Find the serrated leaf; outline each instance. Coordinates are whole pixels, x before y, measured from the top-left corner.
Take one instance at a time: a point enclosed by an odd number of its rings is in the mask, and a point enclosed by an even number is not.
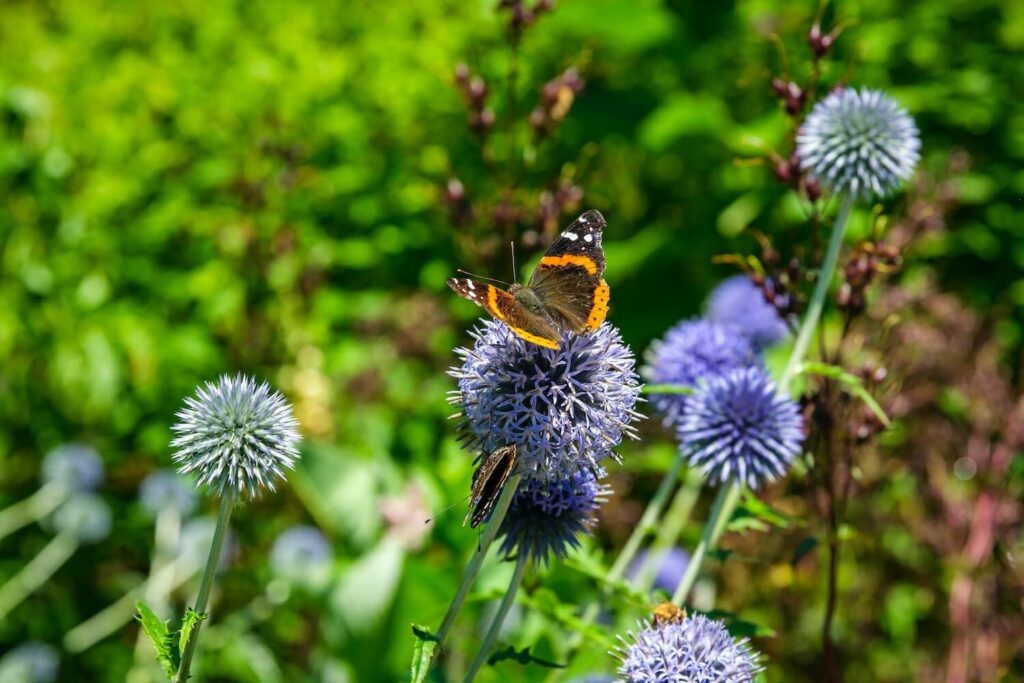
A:
[[[524,665],[535,664],[543,667],[556,669],[565,668],[567,665],[552,662],[533,656],[530,652],[528,647],[518,651],[514,647],[510,646],[505,649],[494,653],[488,659],[488,664],[493,665],[502,661],[512,661]]]
[[[156,651],[157,660],[163,668],[168,680],[174,680],[180,661],[180,651],[169,628],[169,621],[162,621],[145,602],[137,601],[136,608],[138,612],[136,619],[140,624],[143,631],[151,641]]]
[[[438,645],[436,636],[430,632],[424,627],[413,624],[412,629],[415,639],[410,675],[410,683],[422,683],[426,680],[434,654]]]
[[[800,541],[800,542],[794,550],[791,561],[791,565],[796,565],[807,555],[816,549],[819,544],[817,537],[806,537]]]
[[[198,613],[191,607],[187,607],[180,631],[178,647],[180,653],[184,651],[189,639],[197,625],[203,620],[207,618],[207,615]]]
[[[839,367],[819,362],[808,361],[802,364],[800,370],[800,374],[813,374],[834,379],[846,388],[866,405],[886,427],[891,427],[891,422],[877,401],[863,385],[862,380],[857,376],[847,372]]]

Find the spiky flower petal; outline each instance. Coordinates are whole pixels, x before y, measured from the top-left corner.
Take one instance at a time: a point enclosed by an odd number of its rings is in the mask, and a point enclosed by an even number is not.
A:
[[[622,661],[618,672],[625,683],[750,683],[761,670],[759,653],[751,649],[746,639],[736,640],[730,635],[722,622],[698,614],[678,621],[660,622],[653,625],[639,621],[640,632],[627,640],[620,637],[623,645],[616,653]]]
[[[174,460],[180,464],[179,473],[197,473],[199,484],[208,487],[221,495],[231,488],[241,496],[257,497],[263,488],[273,491],[277,482],[284,479],[286,469],[292,469],[299,454],[296,446],[300,438],[291,407],[280,393],[275,391],[265,382],[258,385],[254,379],[240,375],[232,377],[224,375],[216,384],[210,383],[197,389],[196,397],[186,397],[185,406],[177,415],[179,422],[172,428],[178,435],[171,444],[176,450]]]
[[[702,319],[682,321],[670,330],[663,339],[654,342],[645,355],[648,364],[643,370],[644,377],[653,384],[669,384],[695,388],[707,379],[739,368],[751,366],[757,359],[749,340],[735,328]],[[653,406],[664,416],[666,425],[677,424],[685,409],[685,394],[654,394],[651,399]]]
[[[145,478],[140,486],[139,495],[140,504],[150,516],[155,517],[162,511],[170,509],[183,517],[192,513],[197,505],[197,497],[194,486],[178,473],[171,470],[159,470],[152,473]]]
[[[505,445],[517,444],[519,468],[527,481],[561,480],[585,469],[595,471],[624,436],[637,437],[631,423],[640,416],[634,409],[640,390],[633,355],[613,326],[607,323],[588,335],[567,334],[556,351],[529,343],[514,334],[504,323],[489,320],[471,333],[476,340],[472,349],[459,348],[455,351],[463,360],[462,366],[449,371],[458,381],[459,388],[449,400],[461,408],[464,447],[487,453]]]
[[[69,535],[82,543],[94,543],[104,539],[110,533],[112,522],[112,515],[109,507],[99,496],[88,493],[80,493],[73,496],[56,510],[53,519],[54,526],[59,533]]]
[[[755,350],[760,350],[777,343],[788,336],[789,328],[774,306],[767,302],[761,289],[746,275],[736,275],[725,280],[716,287],[709,297],[707,308],[707,319],[720,325],[732,327],[741,332],[748,339]]]
[[[297,525],[286,530],[274,541],[270,553],[270,563],[275,573],[286,579],[293,581],[312,581],[325,576],[330,567],[333,555],[333,550],[330,542],[319,529],[311,526]]]
[[[912,176],[920,157],[920,142],[918,130],[911,116],[892,99],[880,91],[845,88],[833,92],[816,104],[801,127],[797,137],[797,151],[803,169],[837,193],[847,193],[859,198],[886,197]]]
[[[48,453],[42,463],[42,475],[45,482],[59,484],[70,491],[83,491],[94,490],[102,483],[104,476],[104,468],[102,460],[94,448],[86,444],[70,443],[58,447]]]
[[[803,420],[798,405],[790,398],[777,395],[775,386],[765,369],[753,367],[731,371],[724,375],[708,379],[696,394],[687,397],[687,406],[677,430],[683,456],[695,467],[702,467],[707,478],[720,483],[738,481],[752,488],[783,475],[792,461],[801,451],[803,440]]]
[[[588,470],[571,475],[563,480],[532,481],[521,484],[515,495],[499,530],[499,537],[504,537],[501,550],[507,557],[526,552],[535,563],[547,563],[552,555],[559,559],[564,558],[570,550],[579,546],[579,535],[588,532],[593,523],[593,512],[606,501],[612,489],[599,483],[593,473]]]

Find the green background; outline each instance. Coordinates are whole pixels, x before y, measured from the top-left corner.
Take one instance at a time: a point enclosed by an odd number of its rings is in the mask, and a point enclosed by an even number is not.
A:
[[[170,423],[184,396],[220,373],[242,371],[270,381],[293,401],[306,438],[304,460],[288,487],[235,513],[242,554],[222,579],[214,621],[244,605],[267,584],[266,552],[277,533],[295,523],[317,522],[335,542],[337,579],[326,597],[295,595],[267,621],[202,652],[200,668],[228,679],[257,680],[248,653],[254,637],[274,656],[286,680],[401,680],[411,653],[410,621],[437,626],[477,535],[461,525],[462,506],[440,517],[418,548],[402,547],[379,513],[382,500],[425,498],[412,515],[430,515],[467,494],[472,459],[457,449],[445,399],[454,382],[444,374],[478,310],[450,294],[444,282],[460,266],[507,278],[507,251],[465,248],[489,229],[486,214],[471,227],[453,228],[442,197],[449,176],[461,177],[471,198],[494,202],[500,193],[488,173],[451,74],[461,60],[488,79],[501,126],[507,109],[505,20],[489,2],[66,2],[3,2],[0,24],[0,504],[10,504],[36,489],[41,455],[67,440],[90,442],[102,453],[110,475],[101,492],[115,509],[115,534],[86,549],[0,625],[0,651],[28,638],[58,643],[63,633],[119,596],[131,578],[147,572],[153,528],[135,504],[137,484],[150,470],[170,464]],[[676,320],[697,314],[708,291],[734,269],[711,263],[717,253],[758,251],[751,230],[762,230],[783,246],[807,244],[800,204],[755,159],[758,140],[784,150],[790,121],[770,93],[770,79],[784,70],[771,34],[782,35],[793,76],[806,76],[805,33],[817,8],[815,2],[565,0],[522,39],[516,95],[521,114],[536,104],[539,86],[570,65],[579,67],[587,84],[555,138],[543,145],[516,192],[524,203],[568,173],[586,193],[579,206],[604,212],[612,320],[638,354]],[[930,271],[941,285],[990,318],[1009,373],[1017,367],[1024,308],[1024,219],[1024,4],[1013,2],[868,2],[839,2],[825,17],[848,23],[824,80],[884,88],[911,111],[922,131],[925,172],[944,169],[952,152],[965,151],[970,159],[947,230],[927,238],[910,257],[907,277]],[[839,628],[853,680],[903,681],[946,654],[944,558],[927,557],[928,587],[883,568],[867,591],[897,597],[888,610],[853,600]],[[721,605],[776,632],[755,644],[771,654],[766,681],[815,681],[821,572],[789,590],[800,595],[808,618],[792,624],[775,608],[782,592],[768,585],[737,595],[722,586]],[[649,423],[643,443],[625,445],[614,483],[620,492],[592,550],[616,548],[673,452],[667,435]],[[63,663],[64,680],[122,681],[133,655],[134,626]],[[559,567],[528,580],[571,606],[592,593],[592,582],[575,568]],[[48,532],[34,527],[0,543],[0,577],[9,577],[44,545]],[[511,643],[548,655],[560,636],[549,621],[527,610]],[[480,678],[542,680],[546,670],[504,662]],[[471,656],[479,602],[464,614],[454,657]],[[614,663],[595,646],[580,660],[579,669],[608,670]],[[498,590],[509,568],[494,567],[481,588]],[[883,507],[905,504],[891,495],[872,502]]]

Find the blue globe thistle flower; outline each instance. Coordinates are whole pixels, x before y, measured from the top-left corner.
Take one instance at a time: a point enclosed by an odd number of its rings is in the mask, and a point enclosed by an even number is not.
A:
[[[284,469],[292,469],[299,454],[296,446],[300,438],[291,407],[280,393],[275,391],[265,382],[258,385],[254,379],[240,375],[233,377],[224,375],[217,384],[209,383],[197,390],[196,396],[186,398],[185,407],[177,415],[179,422],[172,427],[178,436],[170,444],[178,450],[173,457],[181,466],[178,471],[184,474],[195,472],[198,476],[198,484],[214,489],[220,496],[230,489],[242,496],[257,497],[263,487],[273,491],[278,480],[284,480]]]
[[[675,590],[682,578],[689,564],[690,556],[686,551],[678,547],[674,546],[662,551],[657,551],[655,562],[656,571],[653,588],[671,592]],[[645,566],[652,551],[644,549],[634,558],[626,572],[626,576],[631,582],[636,579]]]
[[[88,493],[80,493],[73,496],[56,510],[53,519],[54,526],[60,534],[69,534],[81,543],[95,543],[105,538],[110,533],[112,522],[112,516],[109,506],[98,496]]]
[[[867,89],[844,89],[833,92],[816,104],[804,122],[797,136],[797,153],[801,161],[801,167],[837,193],[847,193],[858,198],[885,197],[897,189],[901,183],[911,177],[920,158],[920,141],[917,127],[908,113],[884,93]]]
[[[736,275],[725,280],[716,287],[709,297],[707,307],[707,319],[720,325],[733,327],[746,336],[755,350],[760,350],[775,344],[787,337],[790,329],[775,307],[766,301],[760,288],[747,275]]]
[[[500,551],[507,556],[526,552],[535,563],[548,563],[551,555],[561,560],[571,550],[579,546],[579,535],[588,532],[593,523],[593,512],[606,501],[611,491],[610,487],[600,484],[593,473],[588,470],[571,475],[563,480],[531,481],[522,483],[517,490],[498,533],[503,540]]]
[[[740,481],[754,490],[761,483],[782,476],[791,462],[801,451],[804,438],[803,419],[798,406],[792,399],[777,395],[776,386],[763,368],[754,367],[731,371],[725,375],[709,378],[696,393],[687,397],[687,407],[677,428],[682,453],[691,466],[702,467],[707,479],[723,484],[732,480]]]
[[[140,486],[139,495],[140,504],[149,515],[156,517],[162,511],[170,509],[175,511],[181,517],[187,516],[194,511],[198,503],[196,493],[193,485],[179,474],[171,470],[160,470],[150,474],[145,478]]]
[[[663,340],[654,341],[645,355],[648,364],[643,370],[645,378],[653,384],[672,384],[696,388],[707,378],[720,375],[735,369],[753,365],[758,361],[749,340],[735,328],[702,319],[682,321],[668,331]],[[686,407],[686,395],[664,394],[654,394],[651,399],[653,407],[665,416],[665,425],[677,424]]]
[[[273,543],[270,553],[270,564],[275,573],[286,579],[293,581],[315,580],[326,575],[332,563],[333,550],[330,542],[319,529],[311,526],[298,525],[285,530]]]
[[[749,683],[763,669],[759,664],[760,654],[750,648],[747,639],[735,640],[729,633],[722,622],[698,614],[683,619],[656,623],[652,625],[640,622],[640,632],[627,640],[620,638],[623,646],[615,653],[622,661],[618,672],[626,683]]]
[[[86,491],[96,489],[104,480],[104,468],[102,460],[94,448],[85,444],[71,443],[57,447],[48,453],[42,462],[42,477],[45,482],[58,484],[71,491]]]
[[[464,447],[486,452],[514,443],[518,448],[518,467],[526,482],[551,478],[560,480],[584,469],[597,471],[600,461],[609,456],[624,436],[638,438],[631,422],[641,417],[634,409],[640,390],[633,354],[614,327],[606,323],[588,335],[566,334],[558,350],[545,348],[522,340],[502,322],[486,321],[471,333],[476,340],[472,349],[460,348],[455,351],[463,360],[463,365],[448,372],[458,380],[459,391],[452,392],[451,402],[461,406]]]
[[[56,680],[59,668],[60,659],[57,649],[48,644],[35,641],[29,641],[19,645],[11,650],[0,659],[0,683],[51,683]]]

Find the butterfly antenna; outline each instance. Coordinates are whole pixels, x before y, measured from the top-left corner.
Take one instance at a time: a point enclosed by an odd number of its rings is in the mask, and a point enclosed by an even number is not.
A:
[[[488,277],[477,274],[467,271],[463,269],[457,269],[457,272],[477,278],[483,280],[492,281],[507,286],[511,284],[502,280]]]
[[[511,255],[512,262],[513,280],[516,283],[518,283],[518,273],[516,268],[515,259],[515,250],[514,241],[510,241]]]
[[[446,507],[436,514],[437,515],[432,516],[424,521],[424,524],[429,524],[455,507],[462,504],[464,502],[470,497],[468,495],[462,499]]]

